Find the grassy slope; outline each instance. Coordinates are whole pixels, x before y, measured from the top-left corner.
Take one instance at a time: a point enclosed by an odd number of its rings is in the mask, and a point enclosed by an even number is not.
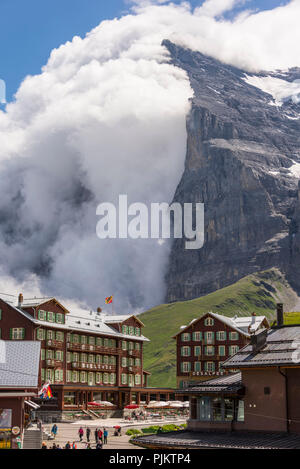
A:
[[[150,380],[150,386],[175,387],[176,381],[175,364],[176,360],[175,349],[175,340],[171,337],[177,333],[182,325],[186,325],[192,320],[209,311],[217,312],[226,316],[247,315],[252,312],[266,316],[270,319],[274,318],[276,302],[283,302],[286,309],[293,308],[297,300],[296,295],[279,271],[273,270],[247,276],[236,283],[232,285],[200,298],[188,301],[162,305],[155,307],[139,316],[145,325],[144,334],[152,341],[145,345],[144,362],[144,369],[152,373]]]

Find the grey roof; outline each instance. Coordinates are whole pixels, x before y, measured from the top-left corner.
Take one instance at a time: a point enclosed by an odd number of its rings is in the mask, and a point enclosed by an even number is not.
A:
[[[239,333],[247,337],[250,337],[249,331],[249,327],[251,328],[251,332],[255,332],[263,326],[263,322],[265,321],[269,324],[266,316],[241,316],[235,315],[234,317],[230,317],[211,312],[205,314],[208,314],[218,320],[219,320],[225,324]],[[202,315],[199,319],[194,319],[186,326],[181,326],[180,331],[174,337],[180,334],[194,323],[206,315]]]
[[[40,347],[41,345],[39,341],[0,341],[0,388],[36,388],[38,384],[40,354]]]
[[[149,339],[142,335],[140,336],[135,336],[124,334],[109,326],[112,318],[117,318],[120,316],[112,316],[105,313],[98,313],[80,309],[73,310],[74,314],[70,313],[66,315],[66,324],[50,323],[49,322],[36,319],[27,312],[16,306],[11,302],[6,299],[1,298],[2,300],[20,314],[35,324],[39,326],[49,327],[67,331],[72,331],[84,333],[92,333],[106,335],[112,337],[120,338],[144,342],[149,342]],[[134,315],[121,315],[121,322],[133,316]],[[42,304],[39,301],[38,304]]]
[[[134,437],[132,442],[137,445],[145,448],[178,449],[198,449],[202,448],[211,449],[215,448],[218,449],[300,449],[300,438],[299,434],[250,432],[220,432],[214,431],[202,432],[178,431],[164,434],[147,435]]]
[[[206,381],[199,382],[199,383],[191,385],[190,387],[180,392],[185,393],[191,393],[195,392],[200,393],[220,393],[218,392],[227,393],[231,393],[236,392],[243,389],[241,374],[240,372],[220,377]]]
[[[247,345],[226,361],[221,365],[225,368],[236,368],[262,366],[275,366],[290,365],[292,364],[300,366],[300,326],[287,326],[279,328],[273,328],[268,331],[266,345],[260,350],[254,353],[251,343]]]

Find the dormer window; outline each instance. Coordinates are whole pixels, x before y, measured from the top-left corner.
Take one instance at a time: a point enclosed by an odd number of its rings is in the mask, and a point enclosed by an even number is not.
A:
[[[46,321],[47,319],[47,312],[43,310],[39,310],[38,313],[38,319],[42,321]]]
[[[64,324],[65,320],[64,322],[64,314],[60,313],[56,313],[56,322],[59,324]]]
[[[123,325],[122,328],[122,333],[126,335],[128,334],[128,327],[125,325]]]
[[[214,319],[210,317],[207,317],[204,322],[204,325],[207,326],[213,326],[214,324]]]
[[[47,318],[48,322],[53,322],[51,323],[55,322],[55,313],[51,312],[47,312]]]

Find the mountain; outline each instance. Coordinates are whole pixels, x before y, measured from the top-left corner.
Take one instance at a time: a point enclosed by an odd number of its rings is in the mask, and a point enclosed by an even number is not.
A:
[[[173,64],[187,72],[194,92],[190,112],[187,118],[187,149],[184,173],[178,186],[173,201],[181,203],[205,203],[205,243],[201,250],[185,250],[183,239],[174,239],[167,274],[167,302],[180,301],[199,297],[229,285],[250,274],[275,267],[285,274],[290,284],[300,292],[300,198],[298,184],[300,173],[300,112],[299,95],[287,96],[280,104],[274,100],[273,96],[250,84],[255,79],[259,82],[267,78],[277,84],[282,82],[289,85],[300,79],[300,69],[296,68],[289,71],[255,75],[222,63],[210,57],[175,45],[169,41],[163,41],[164,46],[169,50]]]
[[[177,333],[182,325],[186,325],[192,320],[209,311],[215,312],[229,316],[240,315],[244,316],[255,312],[261,315],[266,315],[271,321],[274,317],[277,302],[284,303],[285,310],[293,311],[297,307],[299,300],[298,296],[278,269],[271,269],[264,272],[249,275],[234,284],[202,297],[187,301],[160,305],[138,316],[145,325],[144,333],[152,341],[144,346],[144,369],[152,373],[150,380],[150,386],[176,386],[176,374],[175,367],[176,359],[175,340],[171,337]],[[289,322],[299,322],[297,313],[290,313]]]

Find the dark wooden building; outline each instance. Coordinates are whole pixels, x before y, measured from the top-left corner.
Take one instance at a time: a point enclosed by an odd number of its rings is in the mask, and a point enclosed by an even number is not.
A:
[[[28,421],[31,409],[37,407],[31,399],[37,397],[38,391],[39,370],[40,358],[40,343],[29,341],[25,342],[0,340],[0,449],[17,448],[22,442],[25,424]]]
[[[229,371],[223,368],[222,364],[230,357],[247,344],[250,339],[250,334],[259,330],[270,327],[265,316],[236,316],[231,318],[214,313],[207,313],[201,317],[193,320],[188,326],[182,326],[181,330],[173,337],[176,339],[177,361],[177,388],[182,389],[188,387],[190,383],[226,375]]]
[[[251,342],[223,364],[224,369],[239,369],[238,373],[205,382],[200,382],[192,386],[186,391],[190,396],[191,407],[188,428],[193,431],[212,430],[300,433],[300,405],[299,401],[300,387],[300,325],[294,326],[283,326],[281,312],[276,325],[269,330],[258,332],[251,336]]]
[[[79,310],[70,312],[55,298],[31,299],[25,301],[21,293],[17,306],[0,298],[0,331],[3,339],[21,341],[39,341],[41,349],[39,385],[50,382],[54,398],[49,401],[41,402],[41,411],[56,418],[64,411],[87,411],[91,402],[108,402],[112,404],[111,411],[122,408],[129,404],[174,398],[174,389],[148,388],[148,374],[143,367],[143,345],[148,339],[142,335],[143,324],[135,315],[107,315],[100,310],[96,312]]]

